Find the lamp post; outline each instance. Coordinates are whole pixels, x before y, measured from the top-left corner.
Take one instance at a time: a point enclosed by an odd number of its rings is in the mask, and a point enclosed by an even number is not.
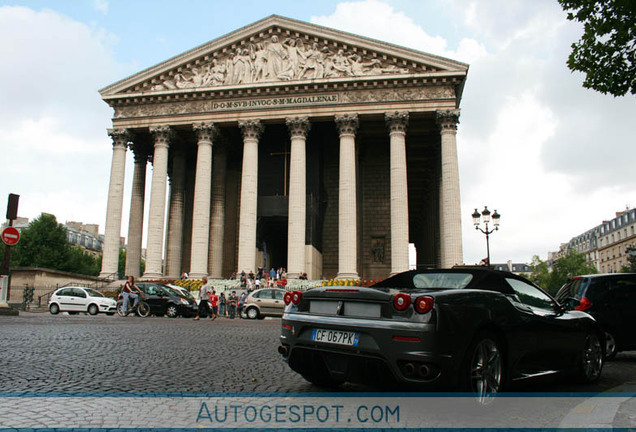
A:
[[[480,231],[486,235],[487,251],[487,266],[490,267],[489,235],[498,230],[500,221],[500,214],[498,214],[496,209],[492,215],[485,205],[483,212],[482,210],[481,215],[476,208],[475,211],[472,215],[474,226],[475,224],[475,229]],[[483,218],[485,229],[480,228],[480,224]],[[492,220],[493,229],[489,230],[488,225]]]

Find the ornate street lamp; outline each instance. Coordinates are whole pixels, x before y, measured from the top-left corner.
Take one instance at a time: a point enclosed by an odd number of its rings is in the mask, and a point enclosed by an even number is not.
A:
[[[498,214],[496,209],[492,215],[485,205],[483,212],[482,210],[481,215],[476,208],[475,211],[472,215],[474,226],[475,224],[475,229],[480,231],[486,235],[487,251],[487,266],[490,267],[489,235],[499,229],[500,218],[500,214]],[[492,220],[493,229],[489,230],[488,225]],[[482,219],[486,229],[482,229],[480,226]]]

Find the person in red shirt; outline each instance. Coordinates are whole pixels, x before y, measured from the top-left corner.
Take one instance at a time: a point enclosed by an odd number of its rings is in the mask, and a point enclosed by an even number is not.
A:
[[[214,289],[213,288],[209,298],[212,310],[211,313],[211,320],[215,320],[217,318],[218,314],[218,304],[219,298]]]

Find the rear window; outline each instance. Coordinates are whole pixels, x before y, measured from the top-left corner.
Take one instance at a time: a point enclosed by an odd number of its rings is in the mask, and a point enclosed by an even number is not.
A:
[[[421,273],[415,275],[413,278],[413,283],[416,288],[447,289],[460,289],[465,287],[469,284],[473,277],[473,275],[469,273]]]
[[[579,299],[583,297],[586,289],[589,284],[590,280],[587,278],[577,278],[568,282],[561,288],[557,294],[557,300],[563,300],[569,298],[574,298]]]

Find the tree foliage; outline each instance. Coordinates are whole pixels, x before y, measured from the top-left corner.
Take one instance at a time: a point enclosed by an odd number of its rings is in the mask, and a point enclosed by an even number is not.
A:
[[[584,32],[579,41],[572,44],[572,51],[568,59],[567,63],[570,70],[583,72],[587,75],[582,86],[590,88],[605,94],[609,93],[615,96],[622,96],[628,93],[636,94],[636,0],[559,0],[560,5],[567,13],[568,20],[575,20],[584,24]]]
[[[55,216],[43,213],[29,224],[29,226],[22,230],[20,234],[21,237],[19,242],[12,250],[12,266],[39,267],[60,270],[66,270],[68,264],[70,249],[66,230],[63,225],[57,223]]]
[[[99,274],[100,261],[91,255],[87,254],[79,247],[73,246],[68,242],[66,228],[61,224],[57,223],[55,216],[43,213],[20,232],[20,240],[17,245],[13,246],[11,252],[11,267],[38,267],[95,276]]]
[[[628,264],[622,267],[620,271],[624,273],[636,273],[636,247],[630,245],[625,248]]]
[[[577,275],[590,274],[594,274],[598,272],[595,266],[591,263],[586,263],[585,255],[576,251],[571,248],[566,255],[556,260],[550,268],[547,262],[542,261],[538,256],[534,256],[531,266],[533,271],[529,278],[535,283],[552,294],[556,294],[560,287],[569,279]]]

